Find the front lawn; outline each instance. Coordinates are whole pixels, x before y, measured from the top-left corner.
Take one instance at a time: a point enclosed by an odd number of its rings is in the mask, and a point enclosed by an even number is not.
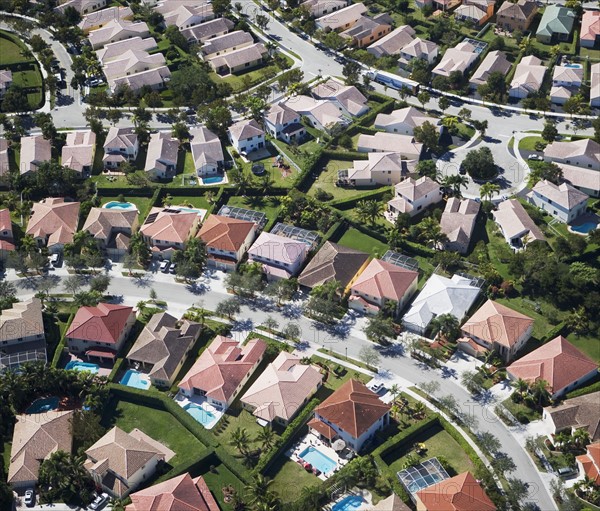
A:
[[[540,411],[531,408],[527,406],[523,403],[516,403],[512,401],[511,396],[501,403],[519,422],[525,423],[525,424],[542,418],[542,415]]]
[[[529,152],[537,151],[535,147],[536,142],[544,142],[543,138],[540,136],[529,136],[523,138],[519,141],[519,145],[518,147],[520,151],[531,151]]]
[[[356,229],[351,227],[352,228],[347,229],[344,235],[336,242],[342,245],[368,253],[375,256],[382,256],[388,250],[388,246],[384,243]]]

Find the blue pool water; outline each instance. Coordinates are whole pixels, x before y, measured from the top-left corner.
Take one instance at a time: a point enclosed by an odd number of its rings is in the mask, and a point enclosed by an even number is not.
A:
[[[364,502],[363,498],[355,495],[349,495],[337,503],[332,506],[332,511],[350,511],[358,509]]]
[[[65,369],[70,370],[83,371],[87,371],[92,373],[97,374],[99,370],[99,366],[96,364],[84,362],[76,361],[69,361],[65,367]]]
[[[309,463],[320,471],[324,474],[328,474],[335,469],[337,465],[335,461],[330,458],[314,447],[308,447],[298,455],[298,457]]]
[[[196,213],[200,215],[203,212],[197,209],[184,207],[178,207],[179,210],[188,213]]]
[[[134,209],[137,207],[133,204],[128,202],[125,202],[111,201],[104,205],[104,208],[109,209],[121,209],[125,210]]]
[[[578,225],[571,225],[570,227],[573,231],[584,234],[588,234],[591,231],[597,228],[598,224],[595,222],[586,222],[586,223]]]
[[[193,403],[189,403],[183,407],[194,419],[205,427],[211,424],[217,418],[214,414]]]
[[[139,389],[146,390],[150,388],[150,383],[146,375],[135,370],[130,369],[126,371],[123,377],[120,381],[121,384],[135,388]]]
[[[213,177],[208,177],[202,178],[203,183],[206,184],[215,184],[223,182],[223,177],[219,176],[215,176]]]
[[[26,414],[35,414],[42,413],[57,409],[59,402],[59,398],[55,396],[51,397],[43,398],[35,400],[26,410]]]
[[[570,64],[567,64],[563,67],[570,68],[578,69],[582,68],[582,65],[580,64],[574,64],[568,63]]]

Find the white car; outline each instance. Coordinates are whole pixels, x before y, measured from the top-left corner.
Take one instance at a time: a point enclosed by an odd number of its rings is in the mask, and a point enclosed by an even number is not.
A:
[[[160,271],[164,273],[168,273],[170,265],[170,261],[166,260],[165,260],[161,262],[160,267]]]
[[[109,499],[107,494],[104,493],[98,496],[97,496],[95,500],[89,505],[89,508],[95,511],[97,511],[103,508],[107,503]]]
[[[544,161],[543,156],[536,154],[530,154],[528,157],[529,160],[540,161]]]
[[[379,382],[374,382],[370,384],[368,388],[372,391],[377,394],[381,392],[384,388],[384,387],[383,383]]]
[[[32,489],[28,489],[25,491],[24,498],[24,502],[27,507],[33,507],[35,504],[35,491]]]

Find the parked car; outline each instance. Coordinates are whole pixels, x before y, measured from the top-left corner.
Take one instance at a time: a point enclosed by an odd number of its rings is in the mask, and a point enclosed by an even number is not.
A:
[[[55,268],[59,267],[61,263],[61,256],[59,253],[55,253],[50,256],[50,264]]]
[[[177,263],[171,263],[170,269],[169,270],[170,274],[174,274],[176,273]]]
[[[164,273],[168,273],[170,265],[170,261],[166,260],[165,260],[161,262],[160,267],[160,271]]]
[[[375,382],[371,384],[370,384],[368,388],[372,391],[377,394],[383,390],[385,388],[384,387],[383,383],[379,382]]]
[[[577,471],[572,467],[563,467],[557,470],[559,476],[565,478],[575,475]]]
[[[103,493],[101,495],[97,496],[95,500],[90,504],[89,508],[95,511],[97,511],[103,508],[107,503],[109,499],[107,494]]]
[[[33,507],[35,504],[35,493],[34,489],[28,489],[25,491],[24,498],[24,502],[27,507]]]
[[[542,161],[543,161],[543,156],[536,154],[530,154],[528,157],[529,160]]]

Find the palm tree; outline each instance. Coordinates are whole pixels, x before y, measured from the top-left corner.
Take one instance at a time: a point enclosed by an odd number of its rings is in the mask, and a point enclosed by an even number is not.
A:
[[[260,442],[261,446],[264,451],[269,450],[273,445],[275,441],[275,434],[270,427],[264,427],[257,435],[256,440]]]
[[[573,440],[577,447],[584,448],[590,441],[590,435],[589,431],[583,428],[579,428],[572,434]]]
[[[546,380],[541,379],[535,381],[530,387],[530,391],[533,397],[537,399],[539,405],[541,406],[543,402],[547,402],[550,398],[550,394],[548,390],[549,384]]]
[[[356,213],[359,221],[363,222],[367,222],[372,225],[374,225],[382,210],[382,204],[376,200],[362,200],[357,202],[356,207]]]
[[[455,340],[459,332],[459,320],[453,315],[449,313],[445,314],[442,314],[434,318],[431,322],[431,329],[434,336],[438,334],[451,342]]]
[[[273,331],[277,328],[278,328],[279,324],[273,317],[269,316],[268,316],[263,323],[263,326],[268,330],[270,334],[273,334]]]
[[[418,418],[420,418],[424,416],[426,408],[424,404],[420,400],[413,405],[412,409],[412,413],[413,417]]]
[[[320,485],[316,486],[304,486],[301,491],[301,495],[300,499],[302,503],[302,507],[307,511],[318,511],[321,509],[320,502],[326,494]]]
[[[255,474],[252,478],[251,482],[247,484],[245,488],[248,499],[248,503],[253,507],[257,505],[258,503],[273,500],[274,494],[269,489],[272,483],[272,480],[260,474]]]
[[[467,176],[463,176],[459,174],[454,174],[456,175],[451,176],[449,181],[452,187],[452,192],[454,196],[459,197],[461,196],[461,187],[467,188],[469,183],[469,179]]]
[[[391,385],[389,390],[392,395],[393,399],[393,401],[395,401],[400,393],[400,388],[398,384],[395,384]]]
[[[250,440],[247,432],[245,428],[237,427],[231,434],[231,438],[229,444],[233,446],[241,452],[242,454],[247,452]]]
[[[426,217],[419,225],[421,231],[420,238],[424,240],[427,243],[432,245],[435,250],[439,249],[447,240],[446,234],[442,232],[440,225],[434,217]]]
[[[517,379],[517,380],[512,383],[512,385],[521,396],[523,396],[529,389],[529,384],[524,380],[520,378]]]
[[[480,197],[483,201],[487,198],[489,200],[496,194],[500,192],[500,186],[494,183],[487,182],[480,186]]]

